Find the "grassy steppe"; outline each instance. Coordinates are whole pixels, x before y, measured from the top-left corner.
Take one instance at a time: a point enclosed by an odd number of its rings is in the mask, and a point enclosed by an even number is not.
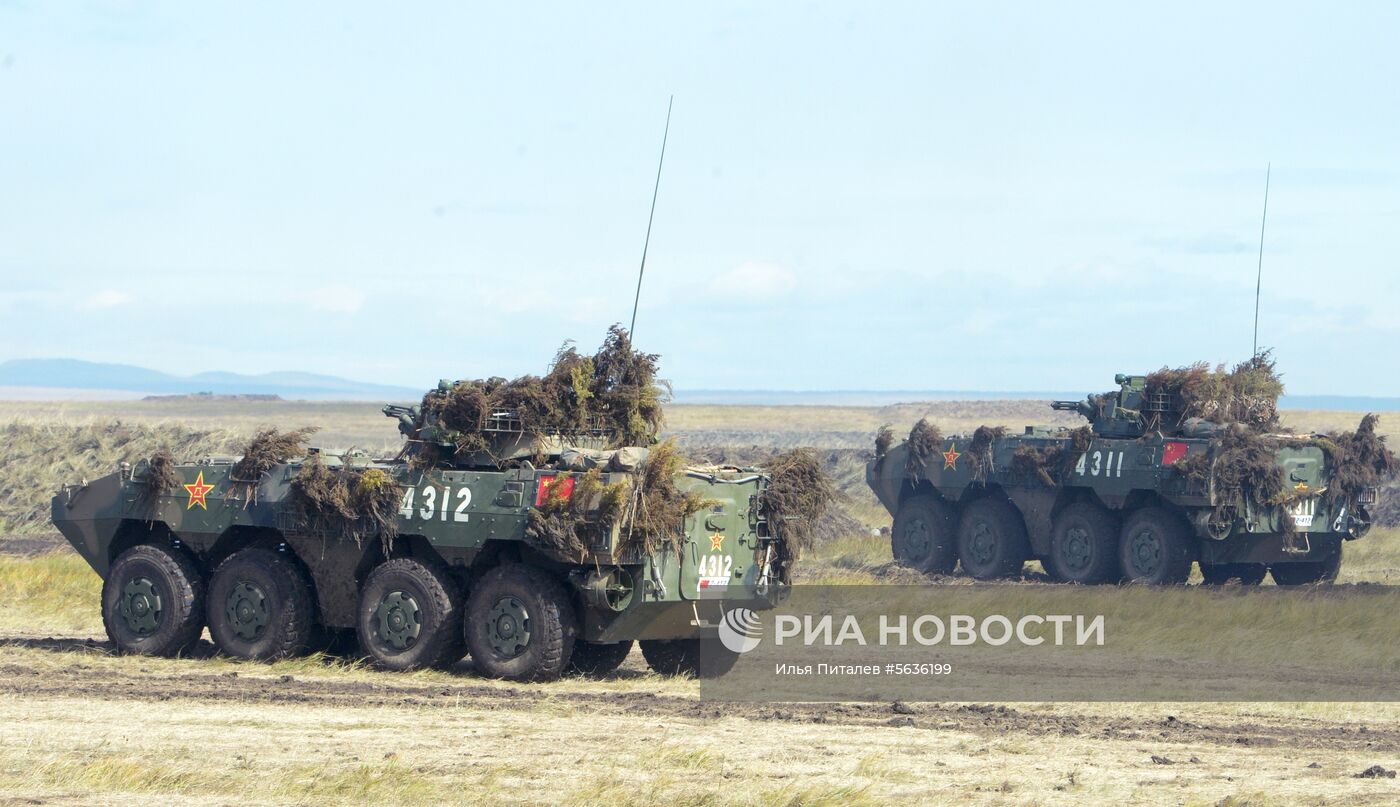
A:
[[[702,702],[696,682],[652,676],[635,653],[611,680],[519,685],[478,679],[467,664],[455,672],[381,673],[344,659],[320,656],[266,665],[209,657],[178,660],[112,657],[101,641],[97,577],[67,551],[25,558],[0,553],[0,803],[438,803],[759,805],[1004,804],[1370,805],[1400,802],[1400,780],[1354,778],[1368,766],[1400,767],[1400,703],[871,704],[739,705]],[[0,404],[0,420],[23,428],[34,450],[0,456],[0,505],[29,510],[59,482],[106,472],[126,449],[149,453],[147,443],[102,441],[81,452],[51,450],[69,430],[119,419],[129,427],[185,427],[224,441],[263,425],[324,427],[318,442],[329,447],[391,448],[398,442],[392,423],[371,405],[132,402],[116,404]],[[672,406],[667,427],[694,446],[808,445],[865,451],[881,423],[903,430],[927,413],[949,431],[969,431],[977,425],[1057,422],[1048,408],[1034,402],[950,403],[875,408]],[[854,534],[823,544],[802,566],[803,583],[922,583],[922,576],[890,564],[888,540]],[[1400,531],[1389,529],[1349,545],[1341,582],[1400,583]],[[1285,421],[1298,430],[1354,428],[1357,413],[1287,412]],[[885,516],[862,499],[858,475],[845,474],[850,509],[874,523]],[[1105,587],[1095,597],[1151,595]],[[1387,414],[1381,429],[1394,435],[1400,419]],[[967,580],[948,578],[936,583],[966,587]],[[1197,591],[1170,593],[1188,604]],[[1170,617],[1189,627],[1189,612]]]

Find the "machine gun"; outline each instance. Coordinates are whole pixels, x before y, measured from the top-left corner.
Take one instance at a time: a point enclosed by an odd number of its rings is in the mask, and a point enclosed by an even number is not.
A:
[[[1063,400],[1056,400],[1051,402],[1052,409],[1059,411],[1065,411],[1076,412],[1092,422],[1097,414],[1097,408],[1088,400],[1077,401]]]
[[[399,422],[398,430],[405,436],[412,436],[419,413],[417,407],[395,405],[389,404],[382,408],[383,414],[389,417],[396,418]]]

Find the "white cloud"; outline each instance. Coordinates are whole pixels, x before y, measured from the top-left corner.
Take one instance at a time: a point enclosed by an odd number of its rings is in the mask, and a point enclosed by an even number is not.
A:
[[[314,310],[332,313],[350,314],[358,312],[363,306],[366,301],[366,296],[363,292],[344,286],[329,285],[319,287],[306,293],[304,297]]]
[[[94,293],[76,303],[79,310],[88,311],[106,309],[128,304],[134,301],[134,297],[130,293],[114,290],[103,290]]]
[[[717,276],[711,281],[710,286],[713,291],[728,294],[737,294],[749,300],[766,300],[784,296],[795,290],[797,286],[797,276],[795,272],[785,267],[757,262],[746,262],[730,270]]]

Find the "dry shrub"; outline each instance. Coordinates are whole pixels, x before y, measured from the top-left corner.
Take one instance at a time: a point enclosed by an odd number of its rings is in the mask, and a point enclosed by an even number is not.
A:
[[[655,553],[665,544],[678,552],[684,541],[683,528],[685,518],[697,512],[706,505],[706,499],[697,492],[680,490],[675,481],[686,465],[686,461],[672,438],[652,447],[634,479],[632,489],[620,511],[623,548],[639,547],[647,554]]]
[[[1013,470],[1022,474],[1033,475],[1043,484],[1048,487],[1056,487],[1057,483],[1051,474],[1051,470],[1057,470],[1064,453],[1060,446],[1052,446],[1041,449],[1022,443],[1015,449],[1012,462]]]
[[[603,345],[592,359],[592,410],[600,414],[605,423],[619,425],[618,445],[648,445],[663,425],[662,404],[669,394],[669,389],[656,381],[659,357],[655,354],[638,353],[632,349],[629,333],[619,325],[613,325]]]
[[[575,477],[572,495],[564,496],[564,485],[556,483],[551,486],[542,505],[529,511],[526,533],[528,538],[555,556],[581,561],[585,553],[587,539],[600,537],[610,531],[622,513],[633,488],[630,478],[604,484],[601,469],[595,468]],[[568,478],[561,474],[556,480]]]
[[[1209,482],[1212,467],[1210,456],[1207,452],[1192,453],[1176,461],[1173,465],[1175,471],[1187,479],[1189,487],[1196,490],[1205,490]]]
[[[1013,470],[1019,473],[1034,476],[1047,487],[1057,487],[1055,475],[1067,468],[1072,467],[1089,448],[1094,438],[1092,428],[1086,425],[1068,431],[1068,443],[1055,443],[1039,448],[1024,444],[1018,445],[1012,459]],[[969,450],[975,456],[986,456],[986,451],[978,452]],[[994,433],[985,437],[988,441],[1000,435]]]
[[[1392,484],[1381,491],[1379,503],[1370,509],[1370,514],[1376,524],[1389,527],[1400,526],[1400,485]]]
[[[347,537],[359,544],[368,538],[378,534],[387,552],[398,533],[398,508],[403,496],[403,487],[391,474],[380,468],[360,469],[345,465],[333,469],[324,463],[319,454],[313,454],[301,467],[291,482],[291,504],[304,530]]]
[[[332,469],[324,463],[319,454],[313,454],[301,467],[291,481],[291,493],[290,500],[305,529],[317,532],[338,533],[348,531],[347,523],[356,517],[350,505],[350,487],[342,469]]]
[[[146,470],[140,481],[138,496],[142,506],[148,509],[154,507],[160,497],[178,489],[182,479],[176,469],[176,461],[172,453],[165,448],[157,451],[149,458]]]
[[[404,494],[403,486],[390,473],[378,468],[368,468],[358,471],[348,471],[357,478],[351,487],[350,508],[359,517],[361,525],[378,534],[387,547],[398,534],[398,510]],[[357,540],[367,534],[362,531]]]
[[[304,427],[286,432],[280,432],[275,428],[264,429],[256,433],[243,450],[243,455],[232,467],[231,476],[234,480],[256,485],[267,472],[274,466],[305,455],[308,439],[319,429],[315,427]]]
[[[1385,485],[1400,476],[1400,462],[1386,444],[1385,438],[1375,432],[1379,417],[1374,414],[1366,414],[1355,431],[1325,435],[1316,441],[1326,454],[1331,477],[1326,498],[1330,504],[1343,497],[1354,500],[1366,489]]]
[[[767,464],[766,470],[770,478],[769,484],[759,495],[759,506],[766,516],[770,534],[778,540],[784,568],[800,557],[802,551],[809,548],[816,540],[818,523],[830,507],[836,495],[834,486],[823,471],[816,453],[811,449],[798,448],[775,456]]]
[[[1094,437],[1092,427],[1086,425],[1074,429],[1069,432],[1070,440],[1070,455],[1068,459],[1068,464],[1073,465],[1087,452],[1093,441]]]
[[[916,482],[923,477],[923,473],[935,456],[941,452],[943,437],[940,429],[927,418],[921,418],[912,428],[907,441],[906,473]]]
[[[1214,469],[1216,498],[1225,508],[1242,499],[1261,509],[1276,507],[1287,500],[1289,491],[1283,469],[1278,463],[1277,452],[1281,445],[1279,441],[1262,436],[1236,423],[1216,442]],[[1286,516],[1279,520],[1285,530],[1289,530],[1294,522]]]
[[[236,453],[248,435],[225,429],[193,429],[177,424],[126,424],[108,420],[74,422],[51,418],[26,418],[0,423],[0,532],[52,531],[50,499],[61,486],[95,479],[116,471],[121,461],[134,465],[164,449],[180,460]]]
[[[1175,416],[1176,425],[1188,418],[1197,417],[1220,423],[1242,423],[1256,430],[1274,429],[1278,423],[1277,401],[1285,390],[1270,351],[1265,350],[1227,372],[1223,364],[1212,369],[1206,361],[1174,369],[1165,367],[1147,376],[1145,391],[1148,397],[1165,396],[1168,402],[1169,413]]]
[[[971,466],[972,478],[979,481],[985,480],[987,472],[993,468],[993,458],[992,449],[994,441],[1005,436],[1008,430],[1004,427],[999,426],[993,427],[984,425],[977,428],[966,452],[967,460]]]
[[[491,453],[494,445],[484,430],[492,413],[505,410],[517,417],[525,433],[532,436],[599,430],[610,436],[613,447],[650,445],[662,426],[662,404],[669,391],[657,378],[658,356],[634,351],[627,331],[619,325],[613,325],[599,350],[591,356],[581,355],[569,342],[559,349],[544,377],[528,375],[508,381],[501,378],[459,381],[426,393],[416,419],[413,438],[426,446],[450,445],[457,454]],[[435,463],[448,457],[434,455],[425,459]]]
[[[875,455],[877,459],[882,458],[887,454],[893,443],[894,435],[891,425],[887,424],[879,428],[875,441]]]

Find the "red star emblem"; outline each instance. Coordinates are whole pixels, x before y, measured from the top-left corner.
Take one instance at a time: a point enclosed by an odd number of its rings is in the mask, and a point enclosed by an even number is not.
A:
[[[956,470],[956,463],[961,454],[956,451],[956,443],[951,443],[948,451],[942,452],[945,462],[944,468]]]
[[[723,534],[718,533],[710,536],[712,547],[712,551],[717,551],[722,550],[724,538]]]
[[[182,486],[188,491],[189,499],[187,506],[187,511],[197,505],[203,509],[207,510],[206,495],[216,486],[204,483],[202,471],[200,471],[194,483]]]

